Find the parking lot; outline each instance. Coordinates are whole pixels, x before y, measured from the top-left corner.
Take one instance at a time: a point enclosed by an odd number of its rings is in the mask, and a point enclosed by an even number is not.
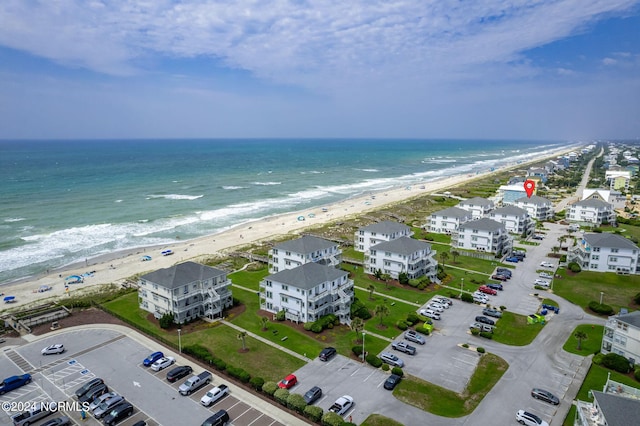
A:
[[[186,377],[172,384],[165,380],[167,371],[173,367],[157,372],[143,366],[141,361],[157,347],[151,349],[116,331],[107,329],[88,329],[68,332],[45,338],[34,343],[3,351],[4,356],[0,358],[0,370],[3,377],[29,372],[34,380],[29,384],[0,396],[0,402],[72,401],[71,395],[84,383],[96,377],[102,378],[110,389],[122,395],[134,405],[134,414],[119,424],[129,426],[142,419],[150,426],[165,425],[199,425],[208,417],[221,408],[228,411],[234,426],[250,425],[261,426],[282,424],[233,395],[234,386],[230,384],[231,394],[209,407],[204,407],[199,403],[201,396],[212,386],[222,382],[214,376],[211,384],[200,389],[188,397],[181,396],[176,389],[188,378]],[[33,425],[39,425],[56,416],[66,415],[76,424],[98,425],[102,424],[88,414],[86,422],[81,421],[80,412],[67,412],[49,416]],[[63,343],[67,350],[64,354],[44,356],[40,354],[41,348],[56,343]],[[10,425],[13,412],[0,414],[0,425]],[[200,372],[199,367],[193,365],[195,374]]]

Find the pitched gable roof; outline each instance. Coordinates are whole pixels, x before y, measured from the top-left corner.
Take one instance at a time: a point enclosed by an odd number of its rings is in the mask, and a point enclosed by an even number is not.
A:
[[[371,250],[375,250],[386,251],[402,255],[410,255],[422,250],[430,250],[431,244],[408,237],[403,237],[387,242],[383,242],[371,247]]]
[[[384,234],[388,234],[398,232],[404,232],[409,231],[410,227],[404,224],[398,222],[388,221],[381,221],[381,222],[370,224],[359,229],[363,231],[379,233]]]
[[[496,209],[495,210],[491,212],[491,216],[493,216],[499,214],[513,216],[520,216],[527,215],[527,211],[521,208],[515,206],[509,205]]]
[[[619,315],[615,318],[620,322],[626,323],[635,327],[640,328],[640,311],[635,311],[626,314],[620,315]]]
[[[160,269],[141,276],[140,278],[166,288],[173,289],[192,283],[204,281],[216,277],[225,275],[227,273],[222,270],[197,263],[189,261],[166,268]]]
[[[460,202],[459,205],[464,205],[483,206],[493,206],[494,204],[493,202],[485,198],[479,197],[474,197]]]
[[[482,218],[477,220],[464,223],[459,226],[459,229],[475,229],[483,231],[495,232],[499,230],[507,231],[503,224],[491,219],[487,218]]]
[[[532,197],[522,197],[515,200],[516,203],[520,203],[538,205],[548,205],[552,203],[549,199],[535,195],[530,196]]]
[[[573,204],[575,206],[588,207],[592,207],[600,209],[607,208],[612,208],[611,204],[596,198],[587,198],[587,199],[579,201]]]
[[[448,208],[432,213],[432,216],[443,216],[459,218],[467,217],[471,217],[471,213],[468,211],[455,206]]]
[[[310,253],[327,249],[337,246],[337,243],[313,236],[302,236],[302,237],[292,240],[287,241],[274,245],[274,249],[289,251],[296,253],[304,253],[302,254]]]
[[[628,426],[631,418],[637,418],[637,416],[640,411],[640,401],[638,400],[601,392],[593,390],[592,393],[606,420],[606,424],[609,426]]]
[[[347,272],[333,267],[312,263],[308,263],[292,269],[287,269],[268,276],[265,279],[299,288],[308,290],[322,283],[340,279],[344,276],[348,274]]]
[[[584,234],[583,238],[590,246],[595,247],[600,247],[636,250],[638,249],[638,246],[628,239],[619,235],[610,233],[588,233]]]

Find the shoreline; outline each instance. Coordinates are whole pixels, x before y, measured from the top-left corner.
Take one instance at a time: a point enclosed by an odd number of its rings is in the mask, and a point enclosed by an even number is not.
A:
[[[471,175],[466,174],[456,175],[415,185],[390,188],[386,190],[353,197],[334,203],[271,216],[238,224],[218,233],[183,241],[121,250],[96,256],[84,262],[77,262],[40,274],[20,279],[0,285],[0,290],[7,296],[15,296],[16,303],[3,305],[0,312],[46,299],[65,296],[65,277],[72,275],[82,275],[93,270],[93,275],[85,277],[84,283],[69,285],[69,296],[78,290],[98,285],[111,284],[120,284],[135,275],[169,267],[177,263],[211,257],[227,252],[235,248],[267,240],[298,233],[306,229],[357,216],[418,197],[425,196],[499,173],[525,167],[575,150],[579,147],[573,146],[569,148],[563,148],[528,161],[517,164],[508,164],[502,167]],[[171,249],[174,254],[169,256],[162,256],[160,251]],[[53,287],[50,291],[37,292],[43,286]],[[150,255],[152,260],[143,262],[140,257]],[[305,220],[299,221],[298,216],[303,216]]]

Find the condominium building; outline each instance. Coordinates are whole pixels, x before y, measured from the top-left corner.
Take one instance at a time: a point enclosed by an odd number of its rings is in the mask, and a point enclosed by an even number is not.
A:
[[[570,205],[569,211],[566,217],[570,222],[588,223],[596,225],[609,224],[616,224],[616,215],[612,205],[611,204],[601,200],[592,198],[590,199],[582,200]]]
[[[640,311],[634,311],[634,312],[617,315],[609,317],[605,325],[601,349],[601,352],[605,354],[610,353],[615,353],[631,360],[634,364],[640,362]]]
[[[513,206],[505,206],[496,209],[489,213],[489,218],[503,224],[509,233],[526,236],[532,233],[535,227],[535,223],[529,216],[526,210]]]
[[[312,236],[303,236],[299,238],[277,244],[268,252],[269,258],[269,272],[273,273],[288,269],[292,269],[307,263],[316,263],[336,267],[340,266],[342,252],[338,243]]]
[[[512,241],[504,224],[500,223],[488,218],[483,218],[461,224],[456,232],[452,234],[451,246],[459,248],[493,253],[500,256],[509,253],[512,247]]]
[[[529,216],[534,219],[540,221],[551,219],[554,214],[553,203],[546,198],[534,195],[530,197],[525,196],[517,199],[513,202],[513,205],[522,209],[526,210]]]
[[[403,237],[409,237],[414,234],[410,227],[402,223],[390,221],[383,221],[365,226],[358,229],[355,234],[354,249],[357,251],[366,253],[371,247],[385,241],[389,241]]]
[[[409,279],[420,278],[427,275],[434,283],[437,279],[437,263],[435,259],[436,252],[431,249],[431,245],[425,242],[406,237],[401,238],[386,242],[383,242],[371,247],[365,255],[364,263],[366,272],[371,274],[375,274],[377,270],[389,275],[396,280],[401,273],[406,273]]]
[[[479,197],[475,197],[460,202],[458,205],[459,208],[466,210],[472,213],[472,218],[475,219],[481,218],[487,216],[489,212],[493,210],[495,206],[493,201],[483,198]]]
[[[428,230],[433,233],[448,234],[455,232],[459,225],[468,221],[472,220],[472,214],[470,211],[462,209],[458,207],[451,207],[432,213],[429,219],[429,223],[424,226]]]
[[[636,274],[640,273],[639,260],[640,252],[637,245],[630,240],[617,234],[605,233],[585,233],[582,238],[576,241],[576,245],[569,250],[567,257],[568,262],[575,262],[579,264],[583,270],[606,272],[612,272],[630,274]]]

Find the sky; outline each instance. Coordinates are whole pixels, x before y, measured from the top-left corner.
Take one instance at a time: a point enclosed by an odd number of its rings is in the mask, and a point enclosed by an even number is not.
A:
[[[281,137],[292,138],[477,138],[555,140],[640,139],[640,0],[181,0],[1,0],[0,5],[0,139],[241,138]]]

